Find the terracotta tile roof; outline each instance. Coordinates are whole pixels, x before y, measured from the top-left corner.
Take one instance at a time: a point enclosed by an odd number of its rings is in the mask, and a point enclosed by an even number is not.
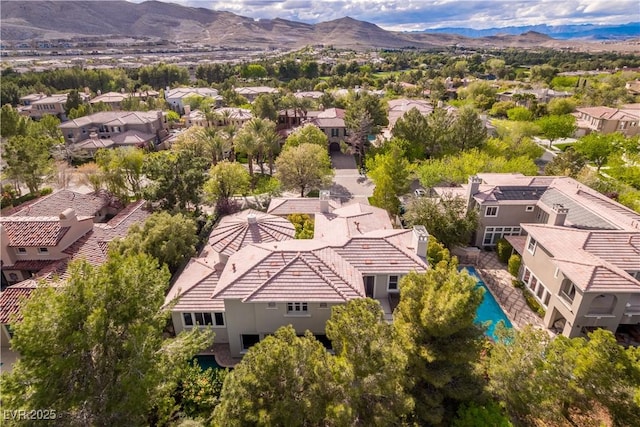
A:
[[[325,243],[312,240],[302,241],[293,240],[272,244],[265,244],[250,246],[230,257],[218,283],[214,296],[220,298],[238,298],[244,301],[293,301],[300,300],[316,302],[341,302],[364,296],[364,292],[361,274]]]
[[[598,233],[594,232],[589,235],[583,247],[584,250],[617,266],[625,270],[632,271],[640,271],[640,231],[635,233],[623,232]]]
[[[152,123],[158,121],[158,114],[161,111],[150,111],[146,112],[136,111],[108,111],[104,112],[100,112],[85,116],[62,123],[59,127],[61,129],[77,129],[85,126],[105,124],[113,125],[138,124]]]
[[[18,260],[12,265],[3,265],[1,270],[16,270],[36,272],[42,270],[52,264],[58,262],[58,260]]]
[[[587,115],[591,117],[602,119],[613,120],[627,120],[629,121],[638,120],[640,117],[638,114],[634,114],[633,110],[627,110],[627,111],[609,107],[599,106],[594,107],[589,107],[577,108],[576,111]]]
[[[0,324],[9,324],[13,317],[14,318],[19,319],[20,308],[23,301],[29,298],[32,292],[37,286],[36,282],[32,280],[29,280],[7,287],[4,291],[0,292]]]
[[[7,234],[9,240],[8,247],[52,247],[56,246],[68,231],[70,227],[61,227],[59,218],[55,217],[2,217],[0,221]]]
[[[93,216],[103,208],[109,205],[110,201],[108,197],[104,194],[84,194],[64,189],[37,199],[25,206],[18,206],[16,210],[9,215],[14,216],[47,216],[60,213],[69,208],[73,208],[78,216]]]
[[[297,213],[314,215],[320,212],[320,198],[275,198],[271,200],[267,212],[268,213],[282,216]],[[329,200],[329,213],[341,206],[339,202],[334,200]]]
[[[231,255],[249,244],[278,241],[293,239],[295,235],[295,227],[287,219],[257,211],[248,209],[229,216],[225,216],[210,234],[209,243],[216,252],[227,255]]]
[[[170,306],[173,311],[193,312],[200,311],[224,311],[224,301],[220,298],[211,298],[214,292],[223,266],[216,263],[215,254],[212,250],[207,250],[205,247],[205,252],[201,253],[199,258],[192,258],[175,282],[168,293],[165,299],[165,307]]]
[[[323,239],[330,241],[337,241],[344,240],[344,236],[358,236],[376,230],[393,228],[387,212],[383,209],[360,203],[355,203],[334,210],[330,213],[318,213],[315,215],[314,230],[314,238]]]

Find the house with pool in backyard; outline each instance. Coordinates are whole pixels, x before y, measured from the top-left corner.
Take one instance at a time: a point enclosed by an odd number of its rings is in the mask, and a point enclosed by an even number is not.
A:
[[[285,217],[248,209],[222,218],[211,234],[208,243],[198,257],[191,260],[173,285],[166,298],[167,305],[171,307],[173,325],[176,333],[192,327],[209,325],[216,334],[214,346],[226,346],[231,357],[238,358],[250,347],[282,326],[291,324],[300,335],[309,329],[324,345],[330,345],[325,334],[325,324],[331,314],[331,307],[357,298],[372,297],[380,302],[387,320],[391,321],[393,311],[399,300],[399,282],[402,277],[412,271],[423,272],[427,269],[426,254],[429,235],[424,227],[419,226],[412,229],[394,229],[385,210],[358,203],[342,207],[323,193],[319,199],[273,199],[268,212],[287,214],[293,212],[307,213],[314,216],[314,239],[294,239],[295,228]]]

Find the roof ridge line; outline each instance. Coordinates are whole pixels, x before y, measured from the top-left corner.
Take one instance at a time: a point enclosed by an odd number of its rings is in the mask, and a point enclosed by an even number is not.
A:
[[[284,269],[292,264],[299,258],[301,258],[301,252],[297,252],[297,253],[291,260],[287,262],[279,269],[272,275],[270,276],[262,283],[257,287],[248,295],[242,299],[242,302],[245,302],[263,288],[277,276],[284,271]],[[273,251],[272,254],[276,254]]]
[[[314,266],[309,262],[305,258],[301,257],[302,261],[311,269],[315,272],[339,295],[346,301],[348,300],[347,296],[339,289],[335,285],[320,269]],[[331,270],[335,273],[336,272],[319,257],[315,253],[311,252],[314,256]],[[336,273],[336,275],[346,283],[348,283],[343,277]]]
[[[325,247],[311,251],[317,258],[323,261],[315,252],[320,252],[326,249],[330,250],[338,256],[342,261],[355,270],[360,273],[360,271],[352,265],[330,246],[325,246]],[[333,264],[330,265],[325,263],[332,272],[346,283],[348,284],[350,288],[360,294],[359,290],[355,289],[350,283],[343,275],[339,273]]]

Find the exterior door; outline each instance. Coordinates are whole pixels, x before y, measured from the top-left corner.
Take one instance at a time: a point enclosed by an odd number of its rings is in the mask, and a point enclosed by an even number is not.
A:
[[[375,277],[373,276],[364,276],[365,291],[366,297],[368,297],[373,298],[374,294],[374,287]]]

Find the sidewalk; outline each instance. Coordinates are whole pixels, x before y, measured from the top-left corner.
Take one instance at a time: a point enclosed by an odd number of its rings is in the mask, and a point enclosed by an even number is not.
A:
[[[495,252],[488,252],[484,251],[480,253],[477,270],[497,301],[516,329],[521,329],[526,325],[530,324],[541,329],[545,329],[541,318],[529,308],[524,298],[520,289],[514,287],[512,283],[513,278],[504,265],[500,263]]]

